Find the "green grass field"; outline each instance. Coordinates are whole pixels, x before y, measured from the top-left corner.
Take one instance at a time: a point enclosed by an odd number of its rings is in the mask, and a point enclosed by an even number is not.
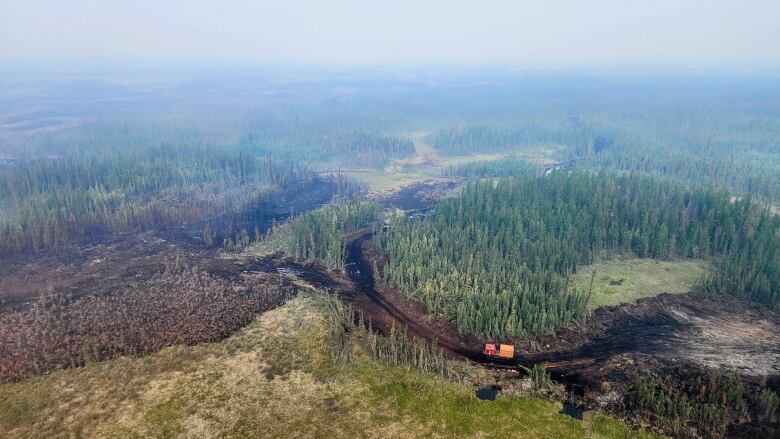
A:
[[[558,413],[561,405],[548,399],[522,396],[501,396],[494,402],[478,401],[473,388],[402,368],[379,364],[358,351],[353,365],[338,369],[331,362],[327,345],[328,321],[323,298],[306,292],[281,308],[265,313],[243,330],[221,342],[188,347],[178,345],[141,358],[125,357],[33,378],[17,383],[0,385],[0,429],[5,437],[309,437],[466,437],[604,438],[647,437],[646,433],[634,433],[618,421],[596,413],[588,413],[582,422]]]
[[[447,156],[441,155],[430,145],[425,142],[425,132],[416,132],[409,134],[415,145],[415,154],[405,158],[394,159],[382,169],[366,169],[349,176],[365,184],[374,192],[380,192],[394,189],[418,181],[440,177],[447,169],[468,163],[486,161],[499,160],[509,156],[526,159],[530,162],[541,166],[550,164],[559,161],[562,148],[556,148],[548,146],[530,147],[525,146],[516,150],[505,153],[485,154],[475,154],[459,156]]]
[[[590,305],[592,309],[602,306],[609,306],[624,303],[632,303],[641,298],[654,296],[663,293],[682,293],[690,291],[696,280],[711,266],[707,261],[699,260],[656,261],[654,259],[636,259],[614,260],[596,263],[590,266],[581,267],[573,277],[575,288],[589,290],[592,273],[595,268],[596,273]]]

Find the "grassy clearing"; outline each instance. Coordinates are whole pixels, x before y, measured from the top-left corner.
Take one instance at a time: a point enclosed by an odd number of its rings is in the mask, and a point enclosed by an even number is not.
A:
[[[445,170],[451,167],[470,162],[497,160],[505,157],[505,155],[497,154],[482,154],[478,155],[437,158],[434,162],[426,164],[416,164],[410,161],[402,160],[395,160],[383,169],[351,174],[350,176],[368,185],[371,191],[380,192],[394,189],[414,182],[441,177]]]
[[[426,132],[415,132],[409,135],[415,144],[415,154],[411,157],[395,159],[381,170],[374,169],[352,174],[350,176],[368,185],[372,191],[379,192],[391,190],[418,181],[440,177],[447,169],[471,162],[499,160],[508,157],[510,153],[482,154],[475,154],[459,156],[445,156],[439,155],[435,148],[424,141]],[[557,162],[564,147],[540,147],[536,148],[527,147],[511,152],[514,157],[526,159],[532,163],[542,166]]]
[[[594,268],[596,273],[590,305],[594,309],[601,306],[609,306],[624,303],[632,303],[641,298],[654,296],[663,293],[682,293],[689,292],[698,278],[710,268],[710,263],[700,260],[657,261],[650,259],[637,259],[613,260],[597,263],[590,266],[581,267],[573,277],[575,288],[588,290]]]
[[[176,346],[142,358],[121,358],[0,386],[0,429],[6,437],[423,437],[525,436],[530,437],[645,437],[629,430],[618,421],[590,412],[582,422],[558,414],[560,404],[545,399],[502,395],[494,402],[477,401],[471,388],[398,367],[385,366],[360,355],[354,364],[343,369],[334,367],[328,354],[326,309],[321,298],[312,294],[303,294],[282,307],[264,314],[243,330],[221,342],[190,347]]]
[[[599,414],[587,413],[583,421],[578,421],[559,413],[562,405],[548,399],[533,397],[500,395],[494,402],[487,402],[476,399],[473,388],[455,384],[398,368],[377,368],[369,363],[357,367],[357,375],[362,383],[368,386],[368,395],[376,405],[389,403],[392,410],[383,415],[385,422],[399,414],[418,425],[426,426],[426,436],[447,437],[526,437],[545,438],[616,437],[652,437],[646,433],[631,431],[618,421]]]

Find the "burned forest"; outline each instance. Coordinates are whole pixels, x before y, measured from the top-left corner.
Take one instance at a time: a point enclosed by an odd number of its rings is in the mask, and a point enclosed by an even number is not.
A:
[[[421,56],[390,66],[359,55],[360,63],[295,59],[307,51],[276,35],[291,25],[321,50],[349,45],[290,11],[269,6],[267,20],[235,29],[215,59],[165,57],[165,62],[79,63],[24,63],[0,67],[0,437],[328,437],[780,438],[780,70],[748,64],[636,67],[486,62],[491,44],[460,44],[466,64],[428,63],[429,34],[416,31],[420,40],[403,45]],[[171,27],[203,42],[196,55],[222,33],[218,12],[210,25],[187,13],[204,5],[192,5]],[[155,38],[166,26],[150,20],[148,38],[162,43],[143,52],[165,54],[179,38]],[[235,51],[248,50],[239,39],[268,58],[268,63],[225,61]],[[382,26],[360,28],[361,44],[381,47]],[[505,26],[473,33],[513,33],[520,24],[493,17]],[[616,45],[609,26],[589,26],[580,36],[603,32]],[[432,11],[418,5],[391,20]],[[231,17],[245,26],[259,14]],[[140,44],[136,36],[109,50]],[[62,34],[74,38],[81,19]],[[514,53],[511,41],[495,54]],[[399,46],[386,47],[382,56],[397,54]],[[398,8],[374,1],[370,8]],[[447,39],[466,33],[466,24]],[[15,25],[0,18],[0,29]],[[355,24],[342,17],[344,30]]]

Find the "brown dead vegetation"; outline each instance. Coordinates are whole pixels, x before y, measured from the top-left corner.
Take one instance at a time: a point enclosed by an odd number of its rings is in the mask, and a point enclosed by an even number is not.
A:
[[[31,374],[72,367],[121,355],[146,354],[174,344],[193,344],[223,339],[249,323],[258,314],[284,303],[294,289],[289,281],[275,274],[265,273],[246,274],[234,277],[222,277],[186,266],[181,260],[169,260],[162,271],[145,280],[131,281],[110,293],[77,297],[61,292],[43,296],[27,309],[6,313],[0,317],[0,381],[15,380]]]

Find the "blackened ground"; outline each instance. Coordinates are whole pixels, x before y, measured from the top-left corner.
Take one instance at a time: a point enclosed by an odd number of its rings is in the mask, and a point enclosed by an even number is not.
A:
[[[393,327],[406,327],[409,335],[436,343],[443,352],[452,357],[472,361],[492,369],[525,369],[537,364],[543,364],[555,380],[565,384],[570,394],[589,408],[598,407],[625,418],[634,426],[646,426],[648,421],[661,432],[679,434],[654,414],[626,412],[624,398],[632,392],[631,384],[636,378],[650,376],[661,377],[679,392],[687,388],[691,377],[708,377],[713,370],[717,376],[739,370],[740,381],[751,394],[758,394],[765,381],[776,393],[780,378],[780,316],[759,305],[725,296],[695,294],[663,295],[632,304],[598,309],[581,325],[563,329],[554,334],[535,337],[520,344],[515,361],[501,364],[481,354],[482,340],[459,335],[447,321],[430,316],[422,305],[406,298],[403,294],[375,281],[375,270],[382,270],[384,259],[373,249],[371,232],[361,232],[345,238],[348,282],[341,281],[342,288],[333,291],[364,314],[374,328],[386,333]],[[761,418],[763,411],[753,402],[742,417],[726,420],[727,437],[775,437],[778,430],[777,422]],[[710,435],[706,425],[695,424],[689,433]]]
[[[334,180],[315,178],[291,186],[284,191],[275,191],[261,197],[252,205],[246,207],[242,212],[225,214],[218,217],[174,227],[170,226],[138,233],[127,233],[74,242],[66,248],[37,252],[30,251],[0,256],[0,312],[25,309],[44,295],[59,291],[73,296],[100,295],[115,292],[131,281],[142,281],[161,271],[166,260],[179,259],[213,274],[232,271],[231,266],[220,259],[218,250],[207,248],[201,238],[207,223],[216,234],[215,243],[221,243],[223,238],[233,237],[244,228],[253,236],[256,227],[259,233],[264,233],[274,224],[305,211],[315,209],[330,201],[338,189]]]
[[[552,335],[537,337],[528,342],[527,352],[521,359],[532,363],[545,362],[551,369],[580,378],[583,385],[596,386],[610,378],[609,360],[627,354],[658,358],[667,362],[689,363],[715,370],[727,371],[738,370],[743,376],[756,377],[764,376],[774,383],[780,375],[780,316],[759,305],[727,296],[721,296],[689,293],[679,295],[665,294],[652,298],[642,299],[635,304],[601,308],[595,311],[583,326],[563,329]]]
[[[622,359],[647,357],[669,362],[685,362],[720,371],[739,370],[742,375],[750,377],[766,376],[772,383],[780,373],[780,316],[759,305],[731,297],[690,293],[678,295],[666,294],[641,300],[636,303],[597,309],[584,324],[563,329],[552,335],[532,337],[521,345],[516,359],[519,364],[527,367],[542,363],[560,380],[584,387],[596,388],[621,375]],[[433,341],[451,357],[467,359],[491,367],[508,367],[481,354],[482,340],[461,335],[444,319],[429,316],[424,307],[385,285],[374,282],[374,269],[382,269],[384,262],[373,248],[370,232],[364,231],[345,238],[347,274],[353,286],[339,292],[342,298],[363,312],[378,330],[388,331],[391,326],[406,327],[411,336]]]
[[[450,190],[462,184],[464,180],[457,178],[441,179],[421,181],[409,184],[389,193],[382,194],[378,197],[385,207],[392,207],[407,211],[412,211],[430,208]]]

